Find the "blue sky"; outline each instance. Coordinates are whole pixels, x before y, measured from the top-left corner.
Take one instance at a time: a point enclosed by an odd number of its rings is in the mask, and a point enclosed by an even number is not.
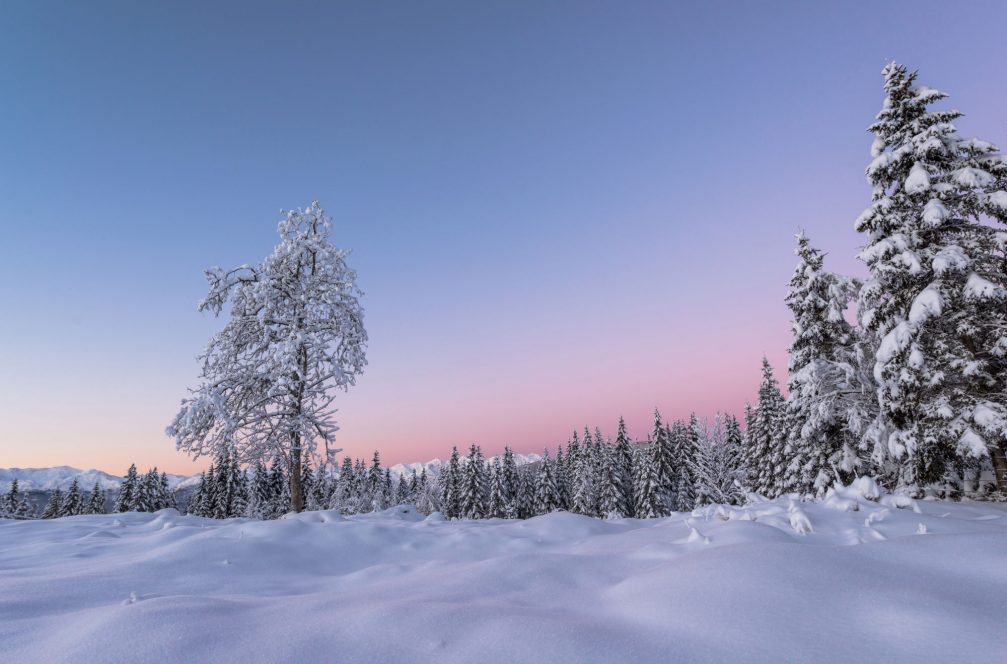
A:
[[[337,244],[354,250],[372,340],[368,373],[342,403],[343,445],[356,456],[379,446],[395,461],[443,456],[451,445],[481,442],[493,451],[507,441],[527,452],[558,442],[576,425],[612,429],[620,413],[641,436],[654,406],[671,416],[739,409],[757,386],[759,357],[765,352],[783,373],[789,330],[782,298],[793,266],[792,235],[802,226],[837,270],[858,271],[853,220],[870,199],[863,172],[871,139],[863,132],[881,103],[881,67],[892,58],[921,70],[921,82],[951,92],[963,133],[1007,143],[1003,64],[1007,59],[1004,3],[882,3],[352,2],[76,3],[7,1],[0,10],[0,222],[1,400],[11,410],[0,422],[0,466],[68,464],[119,469],[134,460],[182,471],[192,467],[162,434],[197,369],[194,358],[219,322],[196,313],[204,267],[258,261],[275,245],[277,211],[319,199],[335,220]]]

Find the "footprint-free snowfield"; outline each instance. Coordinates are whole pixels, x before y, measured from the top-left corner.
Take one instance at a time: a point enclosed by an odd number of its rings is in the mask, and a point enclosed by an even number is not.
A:
[[[309,512],[276,521],[214,520],[179,515],[174,511],[74,517],[48,521],[0,521],[0,660],[14,662],[237,662],[290,661],[363,662],[892,662],[995,661],[1003,655],[1003,619],[1007,606],[1007,505],[916,501],[888,496],[866,499],[861,491],[846,490],[822,503],[796,503],[786,498],[742,507],[711,507],[662,519],[605,521],[560,512],[524,521],[445,521],[404,508],[346,519],[332,512]]]

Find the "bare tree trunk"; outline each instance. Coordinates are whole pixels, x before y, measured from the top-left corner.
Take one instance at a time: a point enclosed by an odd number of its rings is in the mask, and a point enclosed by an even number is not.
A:
[[[1003,494],[1007,496],[1007,455],[1005,452],[1003,443],[997,443],[991,446],[991,457],[997,489]]]

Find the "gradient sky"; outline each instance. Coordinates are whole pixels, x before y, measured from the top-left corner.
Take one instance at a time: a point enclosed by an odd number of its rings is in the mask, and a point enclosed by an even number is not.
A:
[[[163,431],[199,371],[195,357],[221,322],[194,310],[205,289],[203,268],[262,260],[276,242],[278,211],[319,199],[334,219],[336,244],[352,249],[366,308],[370,366],[353,391],[340,399],[340,445],[356,457],[380,448],[389,463],[443,457],[452,446],[478,442],[491,454],[509,442],[520,452],[552,447],[585,423],[612,434],[621,413],[635,435],[646,435],[654,406],[670,417],[740,410],[755,395],[762,353],[783,373],[790,330],[783,298],[793,266],[793,234],[803,226],[835,270],[858,271],[853,220],[869,202],[867,126],[881,105],[881,67],[893,57],[921,71],[921,82],[951,92],[963,133],[1006,144],[1007,3],[631,2],[60,2],[4,0],[0,13],[0,467],[66,465],[122,472],[130,462],[185,473],[204,466],[179,454]]]

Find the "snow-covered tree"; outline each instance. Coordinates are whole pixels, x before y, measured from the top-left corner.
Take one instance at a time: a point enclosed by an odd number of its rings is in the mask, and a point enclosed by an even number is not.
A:
[[[874,398],[873,381],[864,381],[856,357],[856,333],[843,314],[859,284],[854,280],[824,271],[822,253],[811,245],[803,231],[797,237],[798,244],[795,253],[798,259],[786,300],[793,316],[788,381],[789,396],[786,419],[788,429],[785,456],[788,463],[782,483],[782,490],[821,494],[838,481],[847,482],[859,467],[858,440],[869,401]]]
[[[659,411],[655,408],[654,415],[654,421],[649,454],[641,458],[654,465],[654,471],[657,477],[657,491],[659,500],[665,504],[665,511],[671,508],[672,498],[677,482],[677,455],[668,428],[664,425]],[[637,482],[634,487],[640,487]]]
[[[42,519],[49,519],[58,518],[64,516],[64,495],[61,489],[55,488],[51,493],[47,504],[41,516]]]
[[[486,517],[487,494],[488,490],[484,458],[481,449],[478,445],[472,444],[462,472],[460,503],[461,516],[464,518],[475,519]]]
[[[537,514],[546,514],[560,509],[558,490],[556,486],[554,465],[549,456],[548,450],[544,450],[543,457],[535,480],[535,510]]]
[[[449,462],[442,470],[439,478],[441,511],[446,518],[451,519],[459,517],[461,512],[461,474],[459,453],[457,447],[453,447]]]
[[[738,427],[735,419],[733,426],[729,424],[734,418],[717,413],[713,427],[699,442],[696,455],[690,464],[691,474],[695,481],[696,504],[701,505],[713,503],[722,504],[741,504],[745,498],[741,485],[744,475],[738,465],[738,443],[735,436],[740,440],[740,432],[735,433],[731,430]]]
[[[758,394],[758,402],[751,416],[751,421],[745,433],[746,461],[749,489],[771,498],[779,495],[783,480],[784,458],[783,454],[786,435],[786,404],[767,358],[763,357],[762,364],[762,379]]]
[[[634,494],[636,501],[634,508],[636,518],[654,518],[668,515],[668,504],[662,495],[662,488],[658,470],[659,465],[654,458],[653,445],[650,450],[635,449],[635,458],[633,464],[634,472]]]
[[[219,315],[230,301],[230,319],[223,329],[212,337],[202,358],[201,385],[182,401],[182,408],[165,431],[174,438],[178,449],[196,457],[215,454],[222,448],[233,449],[244,464],[281,452],[288,462],[290,507],[294,512],[304,509],[301,469],[303,459],[324,448],[323,461],[331,462],[337,428],[330,407],[338,391],[352,386],[365,365],[366,334],[355,273],[346,263],[346,254],[330,242],[331,222],[316,201],[307,208],[290,211],[277,227],[281,241],[263,263],[224,270],[216,267],[206,272],[210,290],[198,309]]]
[[[957,460],[991,458],[1000,490],[1007,491],[1007,459],[1003,453],[1007,427],[1007,315],[1007,272],[1004,268],[1005,234],[992,224],[1007,224],[1007,164],[990,142],[960,137],[953,123],[962,113],[929,108],[947,95],[916,82],[917,74],[892,62],[883,69],[885,96],[883,107],[868,130],[875,134],[867,176],[874,189],[872,205],[857,219],[856,228],[868,237],[860,256],[871,272],[861,290],[857,308],[862,326],[877,342],[873,375],[878,385],[879,415],[870,430],[877,458],[906,459],[904,482],[912,488],[941,481]]]
[[[5,516],[13,518],[27,518],[32,514],[32,510],[28,503],[25,495],[20,492],[19,486],[17,478],[13,478],[8,493],[3,496],[2,504],[0,504],[0,516]]]
[[[63,502],[62,516],[72,516],[79,515],[84,513],[84,500],[79,485],[77,477],[72,480]]]
[[[585,443],[576,458],[571,457],[568,461],[568,466],[572,470],[566,475],[571,487],[571,496],[569,506],[572,512],[588,516],[596,516],[598,509],[598,492],[594,454],[596,448],[586,427],[585,428]]]
[[[501,478],[504,504],[503,517],[510,519],[517,519],[521,512],[521,500],[519,494],[521,490],[521,482],[512,450],[509,446],[505,448],[501,470]]]
[[[112,512],[126,512],[132,510],[140,489],[140,482],[135,464],[131,464],[126,476],[120,487]]]
[[[598,516],[608,519],[621,518],[630,515],[624,492],[622,470],[617,452],[611,446],[605,445],[600,448],[605,457],[598,475]]]
[[[93,486],[89,495],[85,508],[85,514],[104,514],[106,499],[105,492],[100,487],[98,482],[96,481]]]
[[[626,516],[632,516],[634,503],[633,490],[633,456],[624,419],[620,417],[618,426],[613,458],[611,462],[617,470],[619,485],[623,494],[622,501],[627,510]]]

